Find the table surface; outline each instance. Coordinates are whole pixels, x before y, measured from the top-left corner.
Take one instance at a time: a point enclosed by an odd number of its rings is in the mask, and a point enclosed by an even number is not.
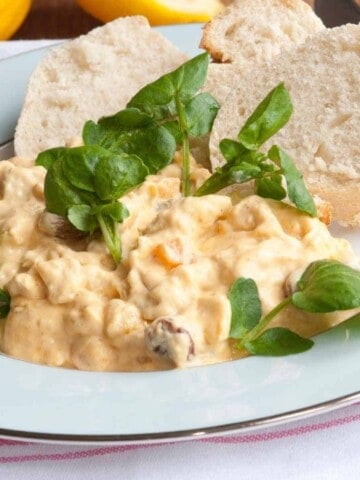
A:
[[[21,27],[12,38],[17,39],[70,38],[87,32],[102,23],[97,20],[85,12],[76,4],[75,0],[33,0],[32,4],[32,8],[27,18]],[[314,0],[306,0],[309,4],[313,4]],[[101,0],[105,2],[108,0]]]
[[[97,26],[102,25],[99,21],[86,13],[76,4],[75,0],[33,0],[31,11],[22,26],[13,37],[13,39],[70,38],[87,32]]]

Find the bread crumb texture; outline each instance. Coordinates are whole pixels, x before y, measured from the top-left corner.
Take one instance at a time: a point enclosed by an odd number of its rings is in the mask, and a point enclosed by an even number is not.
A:
[[[227,96],[236,86],[239,78],[257,66],[271,61],[283,51],[289,50],[302,43],[311,35],[325,28],[321,21],[315,14],[311,8],[301,0],[262,0],[237,0],[205,26],[201,46],[211,54],[215,62],[210,64],[206,81],[203,90],[212,94],[220,104],[223,104]]]
[[[247,68],[249,60],[253,63],[261,63],[270,60],[284,50],[291,49],[293,45],[304,42],[308,36],[324,28],[323,24],[310,7],[301,0],[249,0],[236,0],[205,26],[201,46],[207,50],[216,61],[234,63]]]
[[[90,119],[96,121],[102,116],[110,115],[125,107],[127,103],[138,90],[163,74],[177,67],[188,58],[158,32],[150,28],[147,20],[140,16],[120,18],[96,29],[85,35],[52,49],[40,63],[31,77],[22,111],[15,134],[15,150],[19,156],[33,158],[42,150],[62,145],[70,138],[81,134],[84,122]]]

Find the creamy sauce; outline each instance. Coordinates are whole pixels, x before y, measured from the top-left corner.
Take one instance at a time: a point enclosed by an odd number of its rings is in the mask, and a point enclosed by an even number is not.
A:
[[[328,258],[355,265],[357,260],[347,241],[332,238],[325,225],[285,204],[251,196],[233,205],[230,197],[222,195],[182,198],[179,192],[181,170],[176,161],[156,176],[149,176],[144,184],[122,199],[132,214],[120,227],[124,258],[120,266],[115,268],[99,235],[90,239],[71,236],[62,240],[55,237],[42,220],[44,210],[43,185],[45,171],[42,167],[22,166],[20,159],[0,162],[0,286],[8,289],[12,299],[10,315],[1,323],[0,346],[5,353],[33,362],[86,370],[140,371],[212,363],[231,359],[237,356],[228,340],[231,312],[227,295],[232,282],[239,277],[253,278],[258,286],[265,314],[285,297],[285,283],[314,260]],[[324,330],[344,319],[344,314],[309,315],[289,308],[275,321],[305,336]],[[209,175],[209,171],[192,164],[192,181],[199,186]]]

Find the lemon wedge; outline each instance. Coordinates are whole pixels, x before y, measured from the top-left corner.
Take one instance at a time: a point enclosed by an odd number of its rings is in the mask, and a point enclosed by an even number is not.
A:
[[[137,15],[143,15],[147,17],[151,25],[159,25],[180,23],[203,22],[208,21],[224,7],[220,0],[106,0],[77,0],[77,3],[86,11],[95,17],[105,22],[110,21],[120,16]]]
[[[28,13],[31,5],[31,0],[0,0],[0,40],[5,40],[11,37],[20,26]]]

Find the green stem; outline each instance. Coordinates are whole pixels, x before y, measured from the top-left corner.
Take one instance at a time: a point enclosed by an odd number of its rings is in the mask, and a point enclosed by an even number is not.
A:
[[[117,230],[117,224],[113,219],[110,226],[108,222],[107,222],[101,214],[97,214],[96,216],[104,239],[109,251],[113,258],[116,264],[119,264],[121,260],[121,255],[122,255],[120,238],[119,234]]]
[[[179,119],[179,123],[180,129],[182,133],[183,158],[182,173],[182,192],[184,196],[190,196],[190,152],[189,135],[186,123],[185,116],[184,108],[182,104],[178,94],[176,94],[175,99],[177,111]]]
[[[265,328],[277,314],[291,303],[291,295],[279,304],[266,315],[262,318],[260,322],[249,332],[245,335],[241,342],[241,343],[254,340]]]

